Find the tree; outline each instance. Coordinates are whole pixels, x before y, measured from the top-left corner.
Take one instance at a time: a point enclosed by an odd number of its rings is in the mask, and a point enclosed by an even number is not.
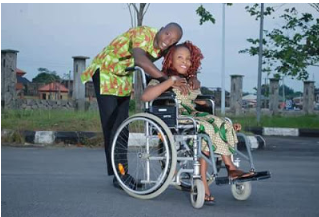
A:
[[[45,84],[53,82],[60,81],[61,79],[59,75],[57,75],[55,71],[50,71],[46,68],[40,68],[42,67],[38,68],[39,73],[36,77],[32,79],[32,82],[39,83],[45,83]]]
[[[196,9],[196,13],[200,16],[200,25],[201,25],[206,22],[210,22],[209,21],[213,24],[215,24],[216,20],[212,14],[203,7],[203,5],[201,5]],[[232,5],[232,3],[228,3],[225,5],[230,6]]]
[[[203,7],[203,5],[199,5],[201,6],[197,8],[196,12],[200,17],[200,25],[201,25],[206,22],[210,21],[213,24],[215,24],[215,19],[212,14]]]
[[[289,98],[294,96],[294,91],[293,89],[288,87],[289,86],[284,85],[280,85],[279,90],[279,95],[283,95],[283,91],[284,91],[284,95],[288,98]]]
[[[141,26],[142,26],[144,17],[149,7],[150,3],[138,3],[140,4],[134,3],[129,3],[128,6],[131,18],[131,23],[132,27]],[[136,112],[141,112],[143,108],[143,103],[141,99],[140,101],[143,92],[142,87],[142,78],[140,74],[137,74],[136,77],[136,81],[134,85],[134,98],[137,99],[136,102]],[[137,24],[136,26],[136,22],[137,20]]]
[[[280,28],[276,28],[271,31],[265,30],[266,35],[266,39],[263,40],[264,49],[263,54],[264,59],[263,64],[263,72],[267,72],[269,74],[274,71],[275,72],[274,77],[279,78],[286,76],[300,80],[307,80],[309,75],[306,69],[309,66],[318,66],[319,58],[319,19],[314,19],[311,13],[307,13],[299,14],[295,7],[290,9],[288,8],[284,10],[285,13],[278,17],[284,20],[285,24]],[[257,46],[260,40],[251,38],[246,40],[253,45],[249,48],[239,51],[239,53],[247,53],[253,56],[258,55],[259,46]],[[259,4],[256,4],[251,7],[247,6],[246,9],[250,14],[258,19],[260,15],[258,11]],[[270,15],[275,11],[272,7],[267,7],[265,14]]]
[[[309,4],[319,12],[319,3],[311,3]]]
[[[47,84],[49,83],[56,82],[61,83],[62,81],[61,77],[55,73],[57,72],[55,71],[51,71],[46,68],[45,68],[39,67],[41,68],[38,68],[39,73],[36,77],[32,79],[32,82],[39,83],[43,83]],[[58,98],[60,98],[60,89],[58,89]],[[51,93],[50,94],[51,96]]]
[[[139,8],[137,3],[130,3],[129,2],[128,7],[130,13],[131,19],[131,26],[134,27],[138,26],[142,26],[144,17],[150,5],[150,3],[139,3]],[[136,14],[136,17],[133,15],[134,14]],[[136,22],[137,20],[137,24],[136,26]],[[132,13],[133,10],[133,14]]]
[[[223,3],[223,7],[222,32],[222,51],[221,78],[221,115],[224,116],[225,114],[225,70],[225,3],[224,5]],[[212,14],[209,12],[201,5],[196,11],[197,14],[201,17],[200,21],[200,25],[202,25],[204,22],[209,21],[213,23],[214,25],[215,21],[215,20]],[[233,5],[231,4],[226,4],[227,5]]]
[[[202,94],[205,95],[214,95],[214,91],[209,90],[207,87],[202,86],[200,89]]]

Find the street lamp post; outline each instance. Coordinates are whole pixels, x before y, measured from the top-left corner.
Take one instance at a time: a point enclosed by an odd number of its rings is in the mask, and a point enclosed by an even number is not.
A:
[[[261,88],[262,70],[262,62],[263,46],[262,48],[263,42],[263,28],[264,10],[264,3],[261,3],[261,7],[260,24],[260,28],[259,47],[259,52],[258,71],[258,77],[257,96],[257,106],[256,110],[257,116],[257,123],[260,124],[261,108]]]
[[[222,65],[221,76],[222,80],[221,85],[222,88],[221,93],[221,115],[224,116],[225,116],[225,3],[223,3],[223,7],[222,12],[223,10],[222,17],[222,52]]]

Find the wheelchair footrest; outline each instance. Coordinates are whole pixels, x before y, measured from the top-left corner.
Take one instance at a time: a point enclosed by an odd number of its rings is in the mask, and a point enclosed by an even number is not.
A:
[[[244,182],[252,181],[256,181],[270,178],[271,177],[271,173],[268,171],[262,171],[260,172],[255,172],[255,174],[251,176],[247,177],[239,178],[231,180],[230,181],[229,177],[216,177],[215,180],[216,185],[230,184],[234,184]]]
[[[255,174],[251,176],[247,177],[240,178],[233,180],[233,183],[237,183],[251,181],[257,181],[270,178],[271,177],[271,173],[268,171],[262,171],[260,172],[255,172]]]
[[[215,180],[216,185],[219,185],[230,184],[230,180],[229,177],[216,177]]]

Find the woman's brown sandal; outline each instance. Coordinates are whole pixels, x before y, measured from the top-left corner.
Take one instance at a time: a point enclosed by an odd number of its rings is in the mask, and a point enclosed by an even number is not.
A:
[[[206,194],[205,195],[204,204],[207,205],[214,205],[215,203],[215,198],[210,195]]]
[[[226,165],[226,168],[228,173],[228,177],[233,180],[234,179],[242,178],[246,178],[251,176],[254,175],[254,172],[245,172],[241,170],[235,169],[237,170],[229,170],[229,166]]]

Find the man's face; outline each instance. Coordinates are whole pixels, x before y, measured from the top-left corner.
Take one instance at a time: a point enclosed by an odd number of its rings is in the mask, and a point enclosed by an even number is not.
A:
[[[154,47],[163,51],[170,47],[172,45],[178,42],[182,36],[180,31],[177,27],[171,26],[163,28],[158,32],[158,33],[154,42]]]

